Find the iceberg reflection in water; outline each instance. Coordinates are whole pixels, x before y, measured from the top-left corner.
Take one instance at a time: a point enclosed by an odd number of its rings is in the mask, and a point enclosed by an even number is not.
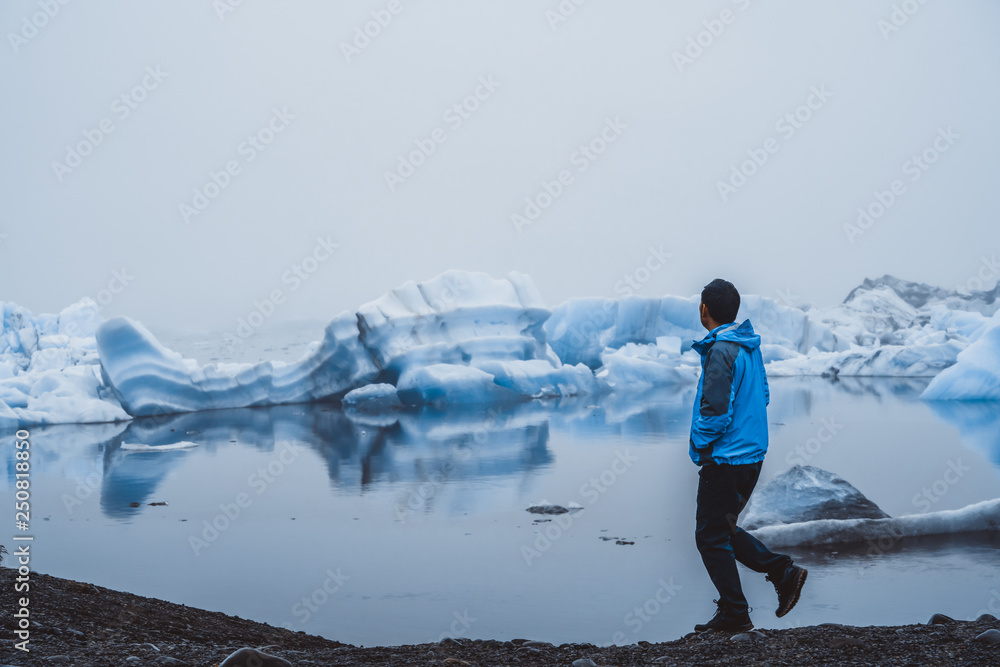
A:
[[[953,425],[959,430],[964,444],[985,454],[996,466],[1000,467],[1000,401],[930,401],[929,404],[935,413],[944,421]]]
[[[351,414],[327,403],[227,410],[142,418],[128,423],[31,428],[37,566],[44,572],[277,624],[364,645],[437,641],[458,616],[477,619],[462,629],[463,636],[603,642],[674,639],[711,612],[714,593],[696,552],[692,536],[696,471],[686,454],[694,387],[605,396],[597,406],[586,397],[457,411],[407,411],[382,415]],[[770,447],[761,484],[796,464],[813,465],[842,475],[893,517],[921,512],[913,498],[942,478],[951,460],[971,470],[933,499],[931,511],[952,510],[1000,496],[995,413],[966,404],[943,407],[916,399],[927,382],[913,379],[773,379]],[[798,546],[794,557],[811,565],[810,584],[794,613],[777,622],[770,613],[774,590],[763,579],[742,571],[758,627],[830,622],[859,623],[919,623],[935,611],[966,619],[988,605],[990,589],[1000,589],[994,537],[891,541],[887,547]],[[677,594],[639,628],[627,620],[635,607],[654,597],[665,581]],[[303,605],[333,572],[341,584],[322,606],[305,614]],[[582,511],[548,518],[524,511],[538,502],[583,505]],[[121,445],[169,446],[186,440],[197,448],[130,452]],[[13,495],[13,462],[8,452],[0,495]],[[824,424],[834,424],[832,436],[819,439]]]

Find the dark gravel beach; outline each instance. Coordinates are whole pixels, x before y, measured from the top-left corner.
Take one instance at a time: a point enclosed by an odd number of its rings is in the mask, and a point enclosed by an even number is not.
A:
[[[728,634],[691,635],[666,643],[603,647],[586,644],[553,645],[531,638],[508,641],[451,639],[436,643],[390,647],[356,647],[215,612],[211,612],[36,573],[31,575],[30,606],[32,623],[29,655],[14,649],[15,570],[2,569],[1,601],[3,634],[0,644],[0,665],[32,665],[123,666],[170,665],[216,666],[241,647],[253,647],[297,665],[562,665],[580,667],[595,665],[989,665],[1000,665],[1000,644],[987,641],[1000,636],[998,620],[985,615],[975,622],[941,620],[941,624],[894,627],[819,626],[755,632],[734,637]],[[237,664],[263,667],[286,662],[250,659]]]

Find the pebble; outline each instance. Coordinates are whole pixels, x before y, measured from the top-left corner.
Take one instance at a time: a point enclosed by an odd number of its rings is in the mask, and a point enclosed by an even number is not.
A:
[[[132,662],[138,662],[142,660],[137,656],[128,656],[125,660],[125,662],[131,663]]]
[[[731,641],[742,641],[761,640],[766,638],[765,635],[760,632],[754,630],[749,632],[739,633],[731,637]]]
[[[572,664],[572,667],[596,667],[596,663],[592,660],[588,658],[576,659]]]
[[[226,658],[218,667],[292,667],[291,663],[279,657],[263,653],[252,648],[245,647],[236,651]]]
[[[984,613],[977,618],[975,622],[986,622],[995,623],[999,620],[993,615],[988,613]]]
[[[555,648],[553,644],[543,641],[538,641],[530,640],[522,643],[522,646],[526,646],[530,647],[552,649],[550,648]]]
[[[974,638],[974,641],[989,644],[1000,644],[1000,630],[994,629],[989,629]]]
[[[156,665],[159,667],[180,667],[188,665],[188,663],[176,658],[169,656],[159,656],[152,664]]]
[[[929,620],[926,625],[940,625],[951,624],[955,622],[954,619],[946,615],[938,613],[935,613]]]
[[[457,646],[459,647],[464,645],[459,641],[454,638],[450,637],[446,637],[438,643],[442,646]]]

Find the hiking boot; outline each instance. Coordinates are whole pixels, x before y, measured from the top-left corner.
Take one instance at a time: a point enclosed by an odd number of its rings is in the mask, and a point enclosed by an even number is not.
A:
[[[714,601],[718,604],[718,608],[712,619],[705,623],[696,625],[693,630],[698,633],[718,631],[721,632],[743,632],[751,630],[754,627],[750,619],[749,611],[736,611],[718,601]]]
[[[806,580],[808,573],[806,569],[791,565],[777,578],[772,578],[769,574],[766,578],[774,585],[778,598],[778,607],[775,612],[777,617],[782,617],[791,611],[799,599],[801,590]]]

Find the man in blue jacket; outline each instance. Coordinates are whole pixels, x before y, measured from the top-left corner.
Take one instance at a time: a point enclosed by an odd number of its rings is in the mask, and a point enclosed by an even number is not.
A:
[[[696,543],[710,577],[719,592],[718,609],[712,620],[695,626],[695,631],[745,631],[753,628],[737,569],[737,561],[754,571],[765,574],[774,585],[778,596],[777,617],[785,616],[797,602],[807,574],[805,569],[793,565],[790,556],[772,553],[759,541],[736,525],[736,520],[748,501],[758,479],[768,444],[767,406],[769,402],[769,390],[760,350],[760,337],[755,334],[749,320],[735,324],[741,298],[733,283],[717,278],[706,286],[701,295],[700,318],[709,335],[692,345],[702,358],[702,372],[694,403],[690,440],[690,457],[700,467],[696,519]]]

